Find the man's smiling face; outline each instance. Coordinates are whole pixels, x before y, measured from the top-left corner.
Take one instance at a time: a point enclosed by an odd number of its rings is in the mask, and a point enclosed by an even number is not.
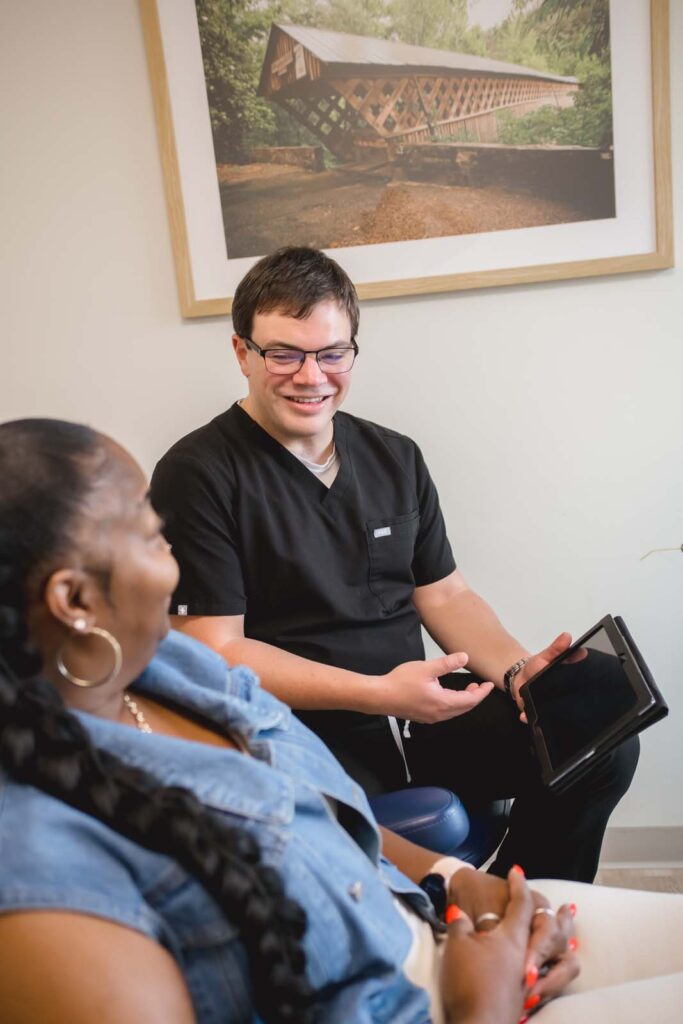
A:
[[[244,408],[273,437],[287,447],[301,443],[308,447],[313,443],[327,444],[332,439],[331,420],[345,398],[350,386],[352,371],[334,374],[322,371],[313,357],[307,357],[297,372],[284,375],[269,372],[261,355],[247,347],[243,339],[235,334],[233,343],[242,371],[249,381],[249,395]],[[317,304],[305,319],[298,319],[276,311],[254,314],[251,337],[252,341],[263,350],[291,348],[310,353],[333,346],[348,346],[351,342],[351,327],[348,315],[334,300],[324,300]]]

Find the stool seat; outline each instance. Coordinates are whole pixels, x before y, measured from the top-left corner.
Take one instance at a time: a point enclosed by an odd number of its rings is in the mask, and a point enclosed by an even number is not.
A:
[[[369,801],[377,822],[416,844],[444,855],[451,855],[479,867],[487,861],[504,839],[512,800],[497,800],[466,808],[457,796],[447,789],[439,787],[416,787],[371,797]]]
[[[494,800],[481,805],[468,806],[466,810],[470,824],[469,832],[463,843],[456,849],[451,852],[460,859],[478,867],[488,860],[502,842],[508,827],[508,820],[513,800]]]
[[[417,787],[410,789],[395,791],[370,798],[370,805],[379,823],[419,845],[444,854],[452,854],[467,838],[470,826],[468,815],[458,797],[448,790],[440,787]]]

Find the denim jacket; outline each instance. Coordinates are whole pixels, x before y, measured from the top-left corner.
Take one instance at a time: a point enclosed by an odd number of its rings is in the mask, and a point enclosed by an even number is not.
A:
[[[172,631],[132,689],[243,735],[251,755],[162,735],[143,733],[126,725],[77,712],[96,744],[170,785],[187,787],[232,825],[250,830],[259,841],[265,861],[279,871],[287,892],[304,907],[309,922],[305,939],[309,978],[319,997],[319,1019],[326,1024],[389,1022],[393,1024],[426,1024],[430,1019],[427,995],[405,978],[401,969],[411,943],[410,931],[394,907],[392,893],[401,896],[419,916],[432,921],[430,903],[424,893],[381,856],[379,834],[365,795],[317,738],[243,666],[229,670],[221,658],[199,644]],[[177,960],[188,985],[199,1024],[255,1021],[244,953],[235,928],[197,881],[173,860],[141,848],[99,822],[32,787],[15,783],[0,770],[0,912],[50,908],[99,916],[140,931],[165,946]]]

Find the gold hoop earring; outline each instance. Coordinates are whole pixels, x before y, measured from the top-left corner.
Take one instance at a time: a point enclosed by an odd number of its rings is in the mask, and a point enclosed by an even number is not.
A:
[[[107,630],[94,626],[88,628],[85,619],[79,618],[74,623],[74,630],[83,636],[94,635],[99,637],[108,643],[112,650],[114,661],[113,667],[103,679],[97,680],[88,680],[73,675],[67,668],[64,662],[62,647],[56,654],[56,665],[60,675],[73,685],[82,688],[95,688],[111,682],[118,676],[122,665],[122,651],[119,641]]]

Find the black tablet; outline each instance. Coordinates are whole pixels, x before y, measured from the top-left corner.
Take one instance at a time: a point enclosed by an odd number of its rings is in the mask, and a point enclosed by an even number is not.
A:
[[[606,616],[550,665],[520,688],[544,784],[557,791],[567,787],[590,766],[594,759],[608,752],[631,735],[642,730],[667,714],[668,708],[621,617]]]

